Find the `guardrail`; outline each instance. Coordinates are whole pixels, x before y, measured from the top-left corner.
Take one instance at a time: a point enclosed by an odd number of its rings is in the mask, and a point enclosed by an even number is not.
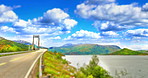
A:
[[[42,68],[43,70],[42,62],[43,64],[42,56],[40,57],[39,66],[39,78],[42,78]]]

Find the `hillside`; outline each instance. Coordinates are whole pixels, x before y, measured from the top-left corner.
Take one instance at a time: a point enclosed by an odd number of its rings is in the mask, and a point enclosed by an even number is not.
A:
[[[8,40],[4,38],[0,37],[0,53],[7,52],[12,52],[19,51],[23,51],[28,50],[28,45],[26,45],[12,41]]]
[[[45,68],[44,69],[46,70],[43,70],[43,75],[46,76],[50,74],[52,77],[50,78],[70,78],[74,77],[74,72],[77,70],[75,68],[69,65],[69,62],[62,58],[63,55],[59,53],[55,53],[48,51],[49,52],[45,52],[43,56],[44,61],[43,62],[44,66],[45,64]]]
[[[15,42],[27,45],[33,45],[31,43],[23,40],[14,40],[14,42]]]
[[[75,55],[88,54],[106,54],[114,52],[120,50],[120,47],[119,47],[115,45],[104,45],[90,44],[79,44],[77,45],[70,45],[66,46],[66,45],[59,47],[55,47],[49,48],[49,51],[54,51],[61,52],[65,54]]]
[[[148,53],[145,53],[140,51],[136,51],[125,48],[123,49],[122,49],[118,51],[111,53],[111,55],[148,55]]]

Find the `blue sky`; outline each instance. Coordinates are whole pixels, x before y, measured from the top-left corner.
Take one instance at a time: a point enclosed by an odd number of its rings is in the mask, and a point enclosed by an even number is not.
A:
[[[140,49],[148,49],[148,1],[144,0],[143,1],[139,0],[1,0],[0,3],[0,36],[4,37],[11,40],[25,40],[31,42],[32,42],[32,35],[37,34],[41,35],[41,42],[42,46],[50,47],[51,46],[60,46],[67,43],[79,44],[80,43],[90,43],[104,45],[117,45],[121,47],[121,48],[125,48],[128,47],[128,48],[137,50]]]

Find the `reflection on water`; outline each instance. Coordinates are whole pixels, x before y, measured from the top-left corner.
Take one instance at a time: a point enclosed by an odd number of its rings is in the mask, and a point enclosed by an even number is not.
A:
[[[108,55],[98,55],[100,61],[99,64],[101,66],[105,69],[110,72],[111,75],[115,76],[116,73],[118,73],[118,75],[122,75],[122,78],[148,78],[148,56],[124,56]],[[83,66],[84,64],[88,64],[90,59],[91,59],[92,55],[67,55],[63,58],[65,58],[69,61],[70,61],[72,66],[77,67],[77,68]]]

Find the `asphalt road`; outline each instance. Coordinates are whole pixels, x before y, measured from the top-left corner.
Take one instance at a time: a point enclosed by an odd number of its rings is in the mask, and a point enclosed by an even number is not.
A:
[[[0,55],[4,55],[9,54],[21,53],[27,52],[29,51],[21,51],[17,52],[12,52],[4,53],[0,53]]]
[[[31,66],[37,57],[41,54],[47,50],[45,49],[41,49],[39,50],[34,52],[21,54],[14,55],[8,56],[0,57],[0,78],[24,78],[29,70]]]

